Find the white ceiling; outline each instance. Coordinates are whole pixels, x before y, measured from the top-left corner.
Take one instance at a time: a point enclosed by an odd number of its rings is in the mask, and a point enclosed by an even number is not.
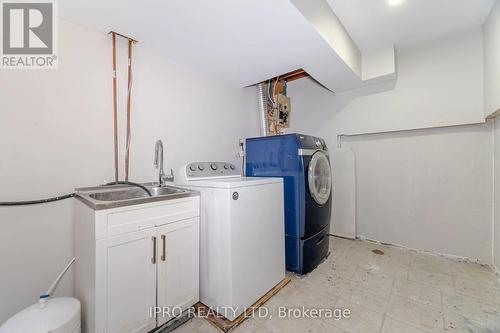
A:
[[[112,30],[136,39],[141,43],[137,46],[156,51],[167,58],[212,74],[243,86],[254,84],[302,67],[327,88],[336,92],[359,87],[363,82],[343,60],[290,0],[80,0],[63,0],[58,2],[60,16],[65,19],[106,33]],[[495,0],[406,0],[396,8],[388,6],[385,0],[314,0],[315,6],[325,6],[327,1],[361,51],[373,51],[394,44],[399,47],[407,47],[451,34],[480,27]]]
[[[364,51],[369,51],[395,44],[397,48],[406,48],[451,35],[472,30],[480,27],[491,10],[494,0],[403,0],[398,6],[389,6],[389,0],[327,0],[330,5],[360,49]]]
[[[359,78],[318,33],[313,26],[289,0],[141,0],[67,0],[59,2],[59,13],[62,18],[106,33],[112,30],[139,40],[138,46],[154,50],[170,59],[218,76],[224,80],[237,83],[243,86],[254,84],[297,69],[303,68],[311,74],[314,78],[333,91],[352,88],[360,83]]]

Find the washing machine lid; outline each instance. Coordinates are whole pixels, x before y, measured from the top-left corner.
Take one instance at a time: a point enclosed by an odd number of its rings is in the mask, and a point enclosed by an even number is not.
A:
[[[257,177],[242,177],[238,176],[238,177],[215,178],[211,179],[196,180],[192,180],[187,182],[183,184],[179,184],[180,186],[184,185],[196,187],[213,188],[226,188],[226,189],[243,187],[250,186],[257,186],[276,183],[283,183],[283,178]]]

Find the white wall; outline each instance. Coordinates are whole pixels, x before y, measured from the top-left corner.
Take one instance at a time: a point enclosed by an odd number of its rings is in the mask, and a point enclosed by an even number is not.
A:
[[[388,47],[373,51],[367,52],[363,52],[362,63],[362,78],[365,82],[366,85],[374,83],[377,81],[386,81],[390,80],[394,81],[397,77],[396,58],[396,52],[394,46]]]
[[[397,60],[398,76],[394,89],[379,94],[371,94],[378,87],[369,87],[364,91],[353,91],[334,98],[335,108],[331,108],[328,114],[337,113],[335,122],[340,133],[349,134],[420,128],[456,124],[464,124],[484,121],[483,106],[483,71],[482,32],[474,32],[466,35],[441,40],[416,48],[399,51]],[[366,92],[371,93],[367,96],[362,96]]]
[[[1,71],[0,80],[0,201],[36,199],[73,191],[75,187],[97,184],[114,178],[113,156],[111,80],[111,43],[109,37],[62,20],[59,27],[60,39],[59,69],[48,71]],[[142,49],[140,42],[136,47],[134,57],[134,82],[132,116],[131,181],[156,181],[157,173],[153,166],[153,155],[155,139],[162,138],[166,149],[166,167],[175,169],[189,160],[228,160],[237,163],[238,138],[257,135],[258,131],[255,90],[238,88],[192,71]],[[17,311],[36,301],[38,295],[46,289],[72,254],[72,199],[52,204],[0,209],[0,323]],[[72,293],[71,273],[60,285],[58,293],[68,295]],[[126,78],[122,69],[119,73],[120,87],[120,106],[124,105],[125,96],[123,86]],[[120,42],[119,65],[123,68],[125,62],[124,43]],[[124,141],[122,131],[121,146]]]
[[[494,190],[494,225],[493,229],[494,233],[494,262],[497,269],[500,273],[500,118],[496,117],[494,124]]]
[[[484,33],[484,79],[485,115],[487,116],[495,112],[500,109],[500,26],[500,1],[497,0],[490,14],[483,27]]]
[[[492,146],[490,125],[477,125],[457,128],[438,129],[344,138],[343,146],[350,147],[356,154],[357,203],[357,235],[384,242],[464,257],[478,259],[487,263],[491,263],[491,201],[492,183],[491,156]]]
[[[478,259],[491,264],[491,214],[492,208],[491,131],[481,125],[452,129],[434,130],[345,138],[342,146],[352,148],[356,154],[357,200],[356,212],[358,233],[369,238],[421,249]],[[290,84],[289,89],[292,100],[292,126],[290,130],[324,137],[331,148],[336,147],[338,134],[363,133],[471,123],[484,121],[483,102],[482,33],[474,32],[466,35],[450,38],[398,53],[398,79],[395,86],[388,84],[335,95],[308,80],[300,80]]]
[[[494,145],[495,149],[494,154],[494,182],[495,180],[494,189],[494,226],[493,230],[494,234],[494,259],[496,267],[500,272],[500,128],[500,94],[500,1],[496,0],[494,5],[483,27],[484,34],[484,112],[486,117],[496,115],[494,135]]]

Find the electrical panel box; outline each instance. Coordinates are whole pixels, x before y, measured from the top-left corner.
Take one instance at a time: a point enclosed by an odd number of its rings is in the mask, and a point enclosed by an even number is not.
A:
[[[291,105],[290,98],[282,94],[278,94],[277,96],[278,112],[279,121],[279,125],[286,128],[290,127],[290,119]]]

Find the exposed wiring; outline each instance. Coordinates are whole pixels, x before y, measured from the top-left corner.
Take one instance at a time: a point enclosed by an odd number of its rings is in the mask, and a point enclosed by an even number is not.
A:
[[[274,84],[273,91],[273,100],[276,104],[277,91],[276,93],[277,90],[276,87],[277,89],[277,85],[279,81],[279,77],[277,77]]]
[[[279,109],[277,95],[278,95],[277,91],[277,87],[279,80],[279,76],[277,76],[275,81],[273,89],[273,97],[274,105],[273,116],[273,120],[274,134],[276,134],[276,135],[280,134],[279,123],[279,112],[278,107]]]
[[[280,116],[278,99],[278,95],[281,94],[287,96],[287,84],[286,80],[282,79],[278,76],[277,78],[271,79],[267,81],[267,111],[266,111],[269,133],[276,135],[282,134],[283,127],[280,123]],[[280,88],[281,92],[278,92],[278,84],[280,84]]]
[[[272,107],[274,107],[274,100],[273,102],[271,95],[272,97],[272,82],[273,81],[269,80],[268,85],[268,94],[267,94],[269,105]]]

